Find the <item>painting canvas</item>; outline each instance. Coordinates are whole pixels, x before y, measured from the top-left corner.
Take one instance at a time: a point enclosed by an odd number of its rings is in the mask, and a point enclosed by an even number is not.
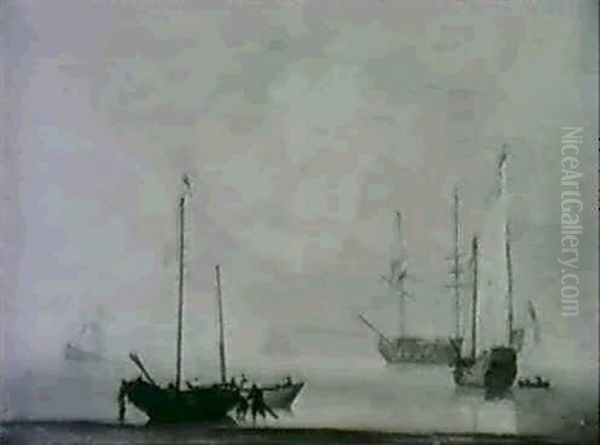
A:
[[[0,3],[1,72],[0,251],[0,442],[20,444],[209,443],[213,444],[598,443],[598,0],[418,0],[163,1],[5,0]]]

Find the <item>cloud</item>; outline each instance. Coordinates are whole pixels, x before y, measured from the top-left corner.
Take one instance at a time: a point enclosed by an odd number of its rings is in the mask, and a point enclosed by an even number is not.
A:
[[[477,231],[484,192],[490,187],[496,150],[508,139],[514,148],[513,181],[515,220],[520,221],[520,232],[538,247],[552,238],[547,230],[533,236],[539,226],[552,226],[555,208],[559,129],[564,120],[576,120],[597,135],[596,109],[597,83],[580,53],[591,18],[572,15],[556,2],[542,3],[532,11],[517,3],[491,7],[473,4],[377,2],[376,6],[355,2],[316,2],[254,6],[232,3],[130,4],[29,2],[11,5],[10,46],[2,55],[10,80],[10,117],[11,183],[1,202],[22,215],[11,220],[10,234],[1,240],[12,249],[0,262],[17,285],[6,287],[11,311],[11,338],[45,349],[26,329],[42,304],[41,294],[68,294],[68,301],[86,306],[101,303],[120,314],[115,323],[116,333],[146,323],[170,325],[175,274],[175,203],[183,170],[194,176],[194,197],[190,205],[189,291],[208,307],[213,285],[212,266],[221,260],[238,299],[233,317],[245,329],[268,329],[268,324],[311,317],[315,324],[352,324],[341,314],[364,304],[378,291],[378,274],[386,268],[394,208],[405,209],[412,270],[417,278],[415,313],[433,313],[445,296],[447,240],[441,234],[450,232],[449,190],[458,181],[464,201],[464,235]],[[550,250],[529,249],[525,240],[515,247],[516,260],[524,267],[518,278],[522,295],[546,295],[550,290],[536,272],[545,268]],[[54,346],[79,315],[57,309]],[[596,171],[591,150],[581,162],[589,175]],[[558,311],[548,302],[547,317],[560,325]],[[443,332],[446,316],[432,321]],[[146,339],[132,328],[133,342]],[[590,229],[588,246],[598,242]]]

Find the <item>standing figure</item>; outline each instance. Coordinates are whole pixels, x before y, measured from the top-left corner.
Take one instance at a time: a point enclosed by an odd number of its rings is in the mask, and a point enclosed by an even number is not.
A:
[[[262,389],[258,388],[254,383],[251,388],[249,393],[250,407],[252,412],[253,426],[257,425],[256,424],[256,417],[259,413],[263,419],[266,419],[266,413],[270,414],[274,419],[278,418],[277,414],[265,403]]]
[[[248,401],[244,395],[240,392],[239,393],[239,401],[235,409],[236,419],[239,423],[245,421],[249,405]]]
[[[119,423],[123,423],[125,419],[126,401],[126,384],[124,380],[122,380],[118,395],[118,402],[119,412],[118,417]]]

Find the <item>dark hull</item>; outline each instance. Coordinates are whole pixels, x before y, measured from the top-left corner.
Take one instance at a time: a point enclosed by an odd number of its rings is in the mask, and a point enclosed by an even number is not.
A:
[[[388,364],[395,364],[412,363],[423,364],[450,365],[455,362],[457,355],[457,348],[452,344],[462,344],[462,339],[437,339],[431,340],[413,337],[402,337],[391,340],[380,337],[378,344],[378,350]]]
[[[221,422],[230,420],[228,414],[239,402],[239,396],[236,392],[218,385],[200,387],[178,392],[172,389],[167,389],[139,380],[125,383],[122,392],[129,402],[149,417],[149,423],[171,423],[192,422],[196,423],[203,422],[210,423]]]
[[[271,408],[277,410],[290,410],[293,403],[304,385],[304,383],[300,382],[285,386],[281,386],[277,388],[264,388],[264,402]]]
[[[453,375],[455,383],[460,386],[479,388],[485,389],[487,396],[493,397],[502,395],[513,386],[517,373],[517,356],[516,352],[513,348],[503,347],[497,347],[488,352],[487,351],[481,355],[474,361],[459,359],[455,364]]]

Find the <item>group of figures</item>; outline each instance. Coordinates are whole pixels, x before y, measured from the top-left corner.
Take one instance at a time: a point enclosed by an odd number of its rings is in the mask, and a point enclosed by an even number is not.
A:
[[[253,425],[256,425],[256,419],[259,414],[264,420],[268,414],[275,419],[278,419],[278,415],[274,412],[272,408],[266,404],[264,396],[264,390],[260,388],[254,383],[248,388],[246,388],[246,384],[247,380],[243,374],[238,386],[233,378],[229,385],[239,394],[239,402],[236,407],[235,412],[235,417],[238,422],[245,422],[248,410],[250,410]]]
[[[289,409],[289,407],[283,406],[275,406],[272,408],[265,400],[265,388],[261,388],[255,382],[248,386],[248,380],[245,374],[241,374],[239,381],[232,377],[228,383],[223,383],[219,385],[229,388],[239,396],[239,401],[235,408],[235,417],[236,421],[241,423],[245,422],[249,410],[254,424],[255,426],[258,415],[264,419],[269,415],[274,419],[280,418],[276,413],[273,408],[280,408]],[[288,375],[283,382],[266,389],[269,391],[291,388],[295,386],[291,379]],[[193,389],[195,386],[187,382],[188,388]]]

